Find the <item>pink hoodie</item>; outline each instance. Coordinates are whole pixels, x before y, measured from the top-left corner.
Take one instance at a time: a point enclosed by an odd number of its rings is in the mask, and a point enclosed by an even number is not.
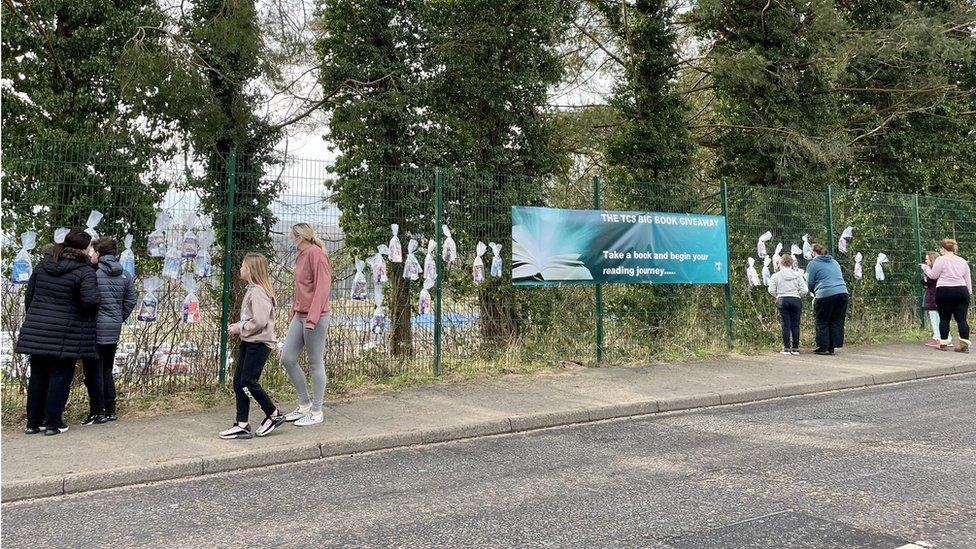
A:
[[[305,327],[313,330],[321,316],[330,314],[331,310],[330,302],[331,278],[332,274],[330,260],[324,250],[315,244],[306,247],[297,257],[295,271],[295,286],[293,304],[289,316],[300,315],[307,315]]]
[[[972,281],[970,268],[966,260],[958,256],[951,257],[943,256],[939,256],[935,261],[932,267],[923,264],[923,271],[928,278],[937,280],[936,287],[955,287],[964,286],[968,288],[970,294],[972,294]]]

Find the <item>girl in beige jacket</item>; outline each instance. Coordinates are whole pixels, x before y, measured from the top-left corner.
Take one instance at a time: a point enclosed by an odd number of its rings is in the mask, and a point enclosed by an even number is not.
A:
[[[237,411],[236,421],[232,427],[218,434],[223,439],[248,439],[253,436],[248,421],[250,398],[254,398],[267,416],[256,431],[256,436],[266,436],[283,423],[286,419],[260,384],[259,380],[269,355],[276,343],[275,330],[275,295],[269,279],[268,261],[262,254],[248,253],[243,260],[240,271],[241,280],[249,283],[241,308],[241,320],[229,326],[229,334],[240,337],[240,348],[233,378],[233,382]]]

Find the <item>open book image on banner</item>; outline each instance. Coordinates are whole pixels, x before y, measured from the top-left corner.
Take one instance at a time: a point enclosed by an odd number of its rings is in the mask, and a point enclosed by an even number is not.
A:
[[[726,236],[726,218],[719,216],[666,212],[646,212],[562,209],[514,206],[512,210],[513,283],[517,285],[625,283],[684,284],[725,284],[728,280],[728,252]]]

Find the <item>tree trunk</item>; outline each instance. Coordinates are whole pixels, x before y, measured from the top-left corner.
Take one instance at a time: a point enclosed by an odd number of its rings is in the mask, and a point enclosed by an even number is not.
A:
[[[490,287],[479,290],[480,317],[481,333],[484,341],[496,343],[501,342],[512,343],[519,337],[519,325],[515,301],[510,288],[500,286]]]
[[[409,287],[411,283],[403,278],[404,263],[390,263],[389,275],[390,291],[388,302],[391,326],[390,339],[390,349],[392,356],[406,358],[413,358],[412,323],[411,305]]]

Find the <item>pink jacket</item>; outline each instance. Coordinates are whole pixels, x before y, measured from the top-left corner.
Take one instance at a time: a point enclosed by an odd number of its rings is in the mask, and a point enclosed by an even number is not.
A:
[[[321,316],[331,314],[330,297],[332,271],[329,257],[323,249],[316,245],[310,245],[300,252],[296,261],[294,298],[290,313],[290,318],[296,314],[307,315],[305,327],[313,330]]]
[[[935,261],[932,267],[923,264],[923,271],[928,278],[937,280],[936,287],[955,287],[964,286],[968,288],[970,294],[972,294],[972,281],[970,268],[966,260],[958,256],[951,257],[943,256],[939,256]]]

